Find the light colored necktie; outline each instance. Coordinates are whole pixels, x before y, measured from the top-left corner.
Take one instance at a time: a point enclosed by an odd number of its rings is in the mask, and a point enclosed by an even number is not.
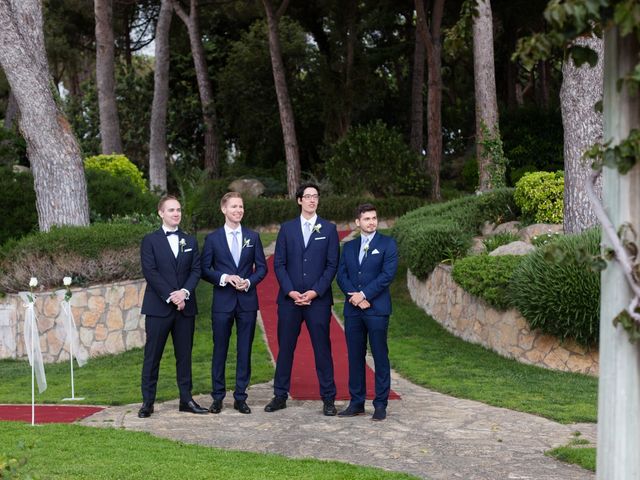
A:
[[[363,260],[366,256],[368,248],[369,238],[367,237],[368,238],[363,238],[363,239],[359,255],[359,263],[361,264]]]
[[[230,233],[233,235],[232,240],[231,250],[232,256],[237,267],[239,264],[240,256],[241,250],[240,252],[240,247],[238,239],[238,234],[241,232],[235,231]]]
[[[303,234],[305,248],[307,246],[311,235],[311,226],[310,222],[306,221],[304,225]]]

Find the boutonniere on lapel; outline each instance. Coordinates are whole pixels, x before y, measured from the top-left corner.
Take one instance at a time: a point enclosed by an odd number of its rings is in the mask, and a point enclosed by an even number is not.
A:
[[[243,243],[243,247],[241,248],[249,248],[254,246],[250,244],[250,240],[249,238],[245,238]]]
[[[368,242],[364,247],[364,258],[366,258],[368,254],[369,246]]]
[[[180,252],[183,253],[184,253],[184,249],[186,245],[186,242],[184,238],[181,238],[179,241]]]
[[[322,229],[322,224],[318,223],[319,224],[315,224],[312,231],[316,233],[320,233],[321,227]]]

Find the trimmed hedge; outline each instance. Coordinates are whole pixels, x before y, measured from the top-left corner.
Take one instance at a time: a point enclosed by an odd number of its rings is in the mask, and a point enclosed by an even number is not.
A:
[[[452,271],[452,277],[464,290],[482,299],[490,305],[500,310],[506,310],[512,307],[510,299],[507,293],[510,281],[515,270],[525,257],[516,255],[492,256],[484,255],[466,257],[455,262]]]
[[[358,205],[367,202],[373,203],[376,207],[379,218],[389,218],[399,216],[424,204],[424,200],[416,197],[400,197],[373,199],[367,198],[329,196],[321,198],[318,209],[318,215],[332,221],[349,221],[354,220],[354,211]],[[294,199],[244,198],[245,213],[242,224],[248,227],[254,227],[280,223],[300,215],[299,206]],[[209,202],[201,202],[196,210],[192,214],[192,227],[198,229],[215,228],[221,226],[225,221],[219,207],[219,197]]]
[[[564,174],[562,171],[552,172],[539,171],[537,172],[525,173],[523,177],[518,181],[515,187],[514,198],[517,204],[521,209],[524,217],[538,223],[550,223],[561,224],[563,219]]]
[[[74,286],[142,278],[139,248],[143,236],[153,230],[147,225],[138,225],[119,223],[112,224],[97,224],[87,227],[66,227],[54,228],[49,232],[40,232],[29,235],[19,240],[11,240],[2,246],[0,253],[0,292],[15,292],[28,289],[29,279],[33,276],[38,278],[39,288],[48,289],[61,288],[63,276],[72,276]]]
[[[138,213],[156,212],[158,197],[148,191],[143,191],[126,176],[115,176],[107,171],[96,169],[87,169],[85,173],[87,182],[87,190],[92,222],[110,218],[115,215],[124,215]]]
[[[38,229],[38,221],[36,207],[36,197],[34,187],[34,182],[31,173],[14,173],[11,168],[4,167],[0,167],[0,191],[2,196],[3,214],[2,226],[0,229],[0,245],[12,238],[18,238]]]
[[[486,221],[501,223],[516,219],[518,210],[514,202],[512,189],[499,189],[484,194],[467,196],[444,203],[428,205],[410,212],[398,219],[392,233],[397,239],[400,252],[414,275],[424,280],[439,262],[460,257],[466,253],[475,235],[479,234],[482,224]]]
[[[596,228],[577,235],[563,235],[552,243],[533,252],[524,259],[514,273],[508,291],[510,301],[528,321],[532,329],[537,329],[561,339],[572,338],[581,344],[587,346],[596,344],[599,336],[600,298],[600,273],[592,269],[592,256],[599,255],[600,230]]]

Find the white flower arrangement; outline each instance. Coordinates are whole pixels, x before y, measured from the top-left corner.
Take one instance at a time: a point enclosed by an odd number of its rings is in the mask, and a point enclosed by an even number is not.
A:
[[[27,296],[28,299],[30,303],[34,303],[33,290],[33,288],[37,287],[38,283],[38,281],[36,277],[31,277],[29,282],[30,292]]]
[[[185,246],[186,246],[186,242],[184,238],[181,238],[179,242],[180,250],[183,254],[184,250]]]
[[[313,232],[318,233],[320,233],[321,227],[322,229],[322,224],[319,223],[314,225]]]
[[[249,238],[245,238],[243,243],[243,247],[241,248],[251,247],[250,240]]]
[[[64,298],[65,302],[69,302],[72,296],[72,293],[70,287],[72,283],[72,278],[66,275],[63,279],[63,285],[65,286],[66,290]]]

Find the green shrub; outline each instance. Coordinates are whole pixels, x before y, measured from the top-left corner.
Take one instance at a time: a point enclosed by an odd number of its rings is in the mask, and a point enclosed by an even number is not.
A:
[[[81,285],[142,278],[139,251],[141,241],[144,235],[154,229],[146,225],[120,224],[95,224],[88,227],[66,227],[54,228],[49,232],[39,232],[31,234],[19,240],[11,240],[0,248],[0,291],[13,292],[27,289],[30,277],[37,277],[41,288],[60,288],[64,276],[73,276],[74,284]]]
[[[429,191],[429,178],[417,168],[418,158],[404,142],[400,133],[378,120],[372,124],[352,128],[347,135],[333,146],[333,152],[325,166],[328,177],[334,185],[337,193],[360,195],[368,192],[377,197],[388,197],[398,195],[408,195],[425,196]]]
[[[516,185],[514,195],[515,202],[521,209],[524,216],[538,223],[553,223],[560,224],[563,220],[563,208],[564,176],[562,171],[556,172],[539,172],[527,173],[520,179]]]
[[[479,183],[479,169],[477,159],[475,156],[466,159],[463,164],[462,173],[463,187],[465,191],[469,192],[473,192],[478,189]]]
[[[597,343],[599,331],[600,274],[592,269],[592,256],[599,255],[600,229],[592,229],[577,235],[563,235],[552,243],[533,252],[524,259],[514,273],[508,291],[510,301],[528,321],[532,329],[537,329],[561,339],[572,338],[582,345],[592,345]]]
[[[120,179],[127,178],[143,192],[148,191],[147,186],[141,171],[124,155],[112,154],[114,155],[99,155],[86,158],[84,162],[86,171],[93,170],[100,170],[108,172]]]
[[[156,211],[158,197],[148,191],[143,191],[126,176],[118,177],[106,171],[91,168],[86,170],[87,190],[92,221],[98,221],[109,218],[114,215],[124,215],[136,213],[146,214]]]
[[[463,258],[455,262],[452,271],[453,278],[463,289],[487,302],[491,306],[501,310],[505,310],[511,307],[507,291],[510,280],[516,268],[524,258],[523,256],[513,255],[498,256],[478,255]]]
[[[39,228],[36,207],[36,199],[34,187],[33,178],[30,173],[14,173],[11,168],[5,167],[0,167],[0,190],[2,197],[3,213],[2,226],[0,229],[0,245],[12,238],[19,238]]]
[[[470,195],[447,202],[425,206],[412,211],[398,219],[392,233],[397,239],[401,254],[414,274],[420,278],[425,278],[439,262],[463,255],[470,246],[472,238],[479,233],[482,224],[486,221],[501,223],[515,219],[518,211],[513,199],[513,189],[499,189],[479,195]]]
[[[482,241],[487,252],[491,252],[501,246],[520,240],[520,238],[517,234],[510,232],[505,232],[489,236]]]

